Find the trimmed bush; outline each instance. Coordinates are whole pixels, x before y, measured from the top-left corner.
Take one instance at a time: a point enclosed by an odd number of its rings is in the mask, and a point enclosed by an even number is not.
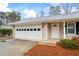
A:
[[[0,34],[3,36],[8,35],[8,36],[12,34],[12,29],[0,29]]]
[[[64,48],[76,49],[78,47],[76,42],[72,40],[67,39],[63,39],[62,41],[61,39],[61,43]]]

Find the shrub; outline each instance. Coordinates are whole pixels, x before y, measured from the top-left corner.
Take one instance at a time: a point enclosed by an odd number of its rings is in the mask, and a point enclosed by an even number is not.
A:
[[[0,29],[0,34],[3,36],[7,35],[11,35],[12,33],[12,29]]]
[[[64,48],[76,49],[77,47],[77,45],[75,41],[67,39],[63,39],[62,41],[61,39],[61,43]]]
[[[1,32],[2,36],[5,36],[6,34],[6,30],[4,29],[0,29],[0,34]]]
[[[12,29],[6,29],[6,34],[11,35],[12,33]]]

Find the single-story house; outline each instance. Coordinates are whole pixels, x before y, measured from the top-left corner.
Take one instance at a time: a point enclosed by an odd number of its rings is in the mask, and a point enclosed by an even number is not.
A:
[[[28,21],[19,21],[14,23],[10,23],[11,26],[13,26],[13,37],[16,39],[31,40],[35,41],[46,40],[53,39],[51,40],[55,39],[59,39],[70,38],[70,39],[75,36],[78,36],[79,34],[79,12],[77,13],[63,14],[62,15],[50,16],[43,17],[31,18],[25,19]]]

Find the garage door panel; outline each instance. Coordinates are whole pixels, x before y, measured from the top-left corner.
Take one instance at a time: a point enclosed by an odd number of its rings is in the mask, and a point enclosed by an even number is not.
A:
[[[21,29],[26,28],[26,29],[29,28],[29,29],[32,28],[32,29],[36,28],[36,29],[40,28],[41,29],[41,26],[32,26],[28,27],[22,27],[20,28],[20,27],[16,27],[15,31],[15,38],[25,39],[26,40],[30,40],[37,41],[42,40],[42,31],[40,29],[40,31],[35,30],[37,31],[16,31],[16,29],[19,29],[17,28]]]
[[[21,32],[23,33],[19,32],[21,33],[16,34],[16,38],[18,35],[18,37],[22,37],[33,38],[41,38],[41,34],[43,33],[39,32],[23,32],[25,33]]]

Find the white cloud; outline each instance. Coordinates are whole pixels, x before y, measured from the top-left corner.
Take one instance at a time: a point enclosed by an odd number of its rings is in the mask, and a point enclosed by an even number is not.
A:
[[[76,7],[73,7],[71,11],[71,12],[75,12],[79,10],[76,9]]]
[[[35,10],[32,9],[28,10],[30,9],[26,9],[22,11],[22,18],[30,18],[38,16],[37,15]]]
[[[0,3],[0,12],[11,12],[13,11],[9,8],[8,7],[9,4],[7,3]]]

